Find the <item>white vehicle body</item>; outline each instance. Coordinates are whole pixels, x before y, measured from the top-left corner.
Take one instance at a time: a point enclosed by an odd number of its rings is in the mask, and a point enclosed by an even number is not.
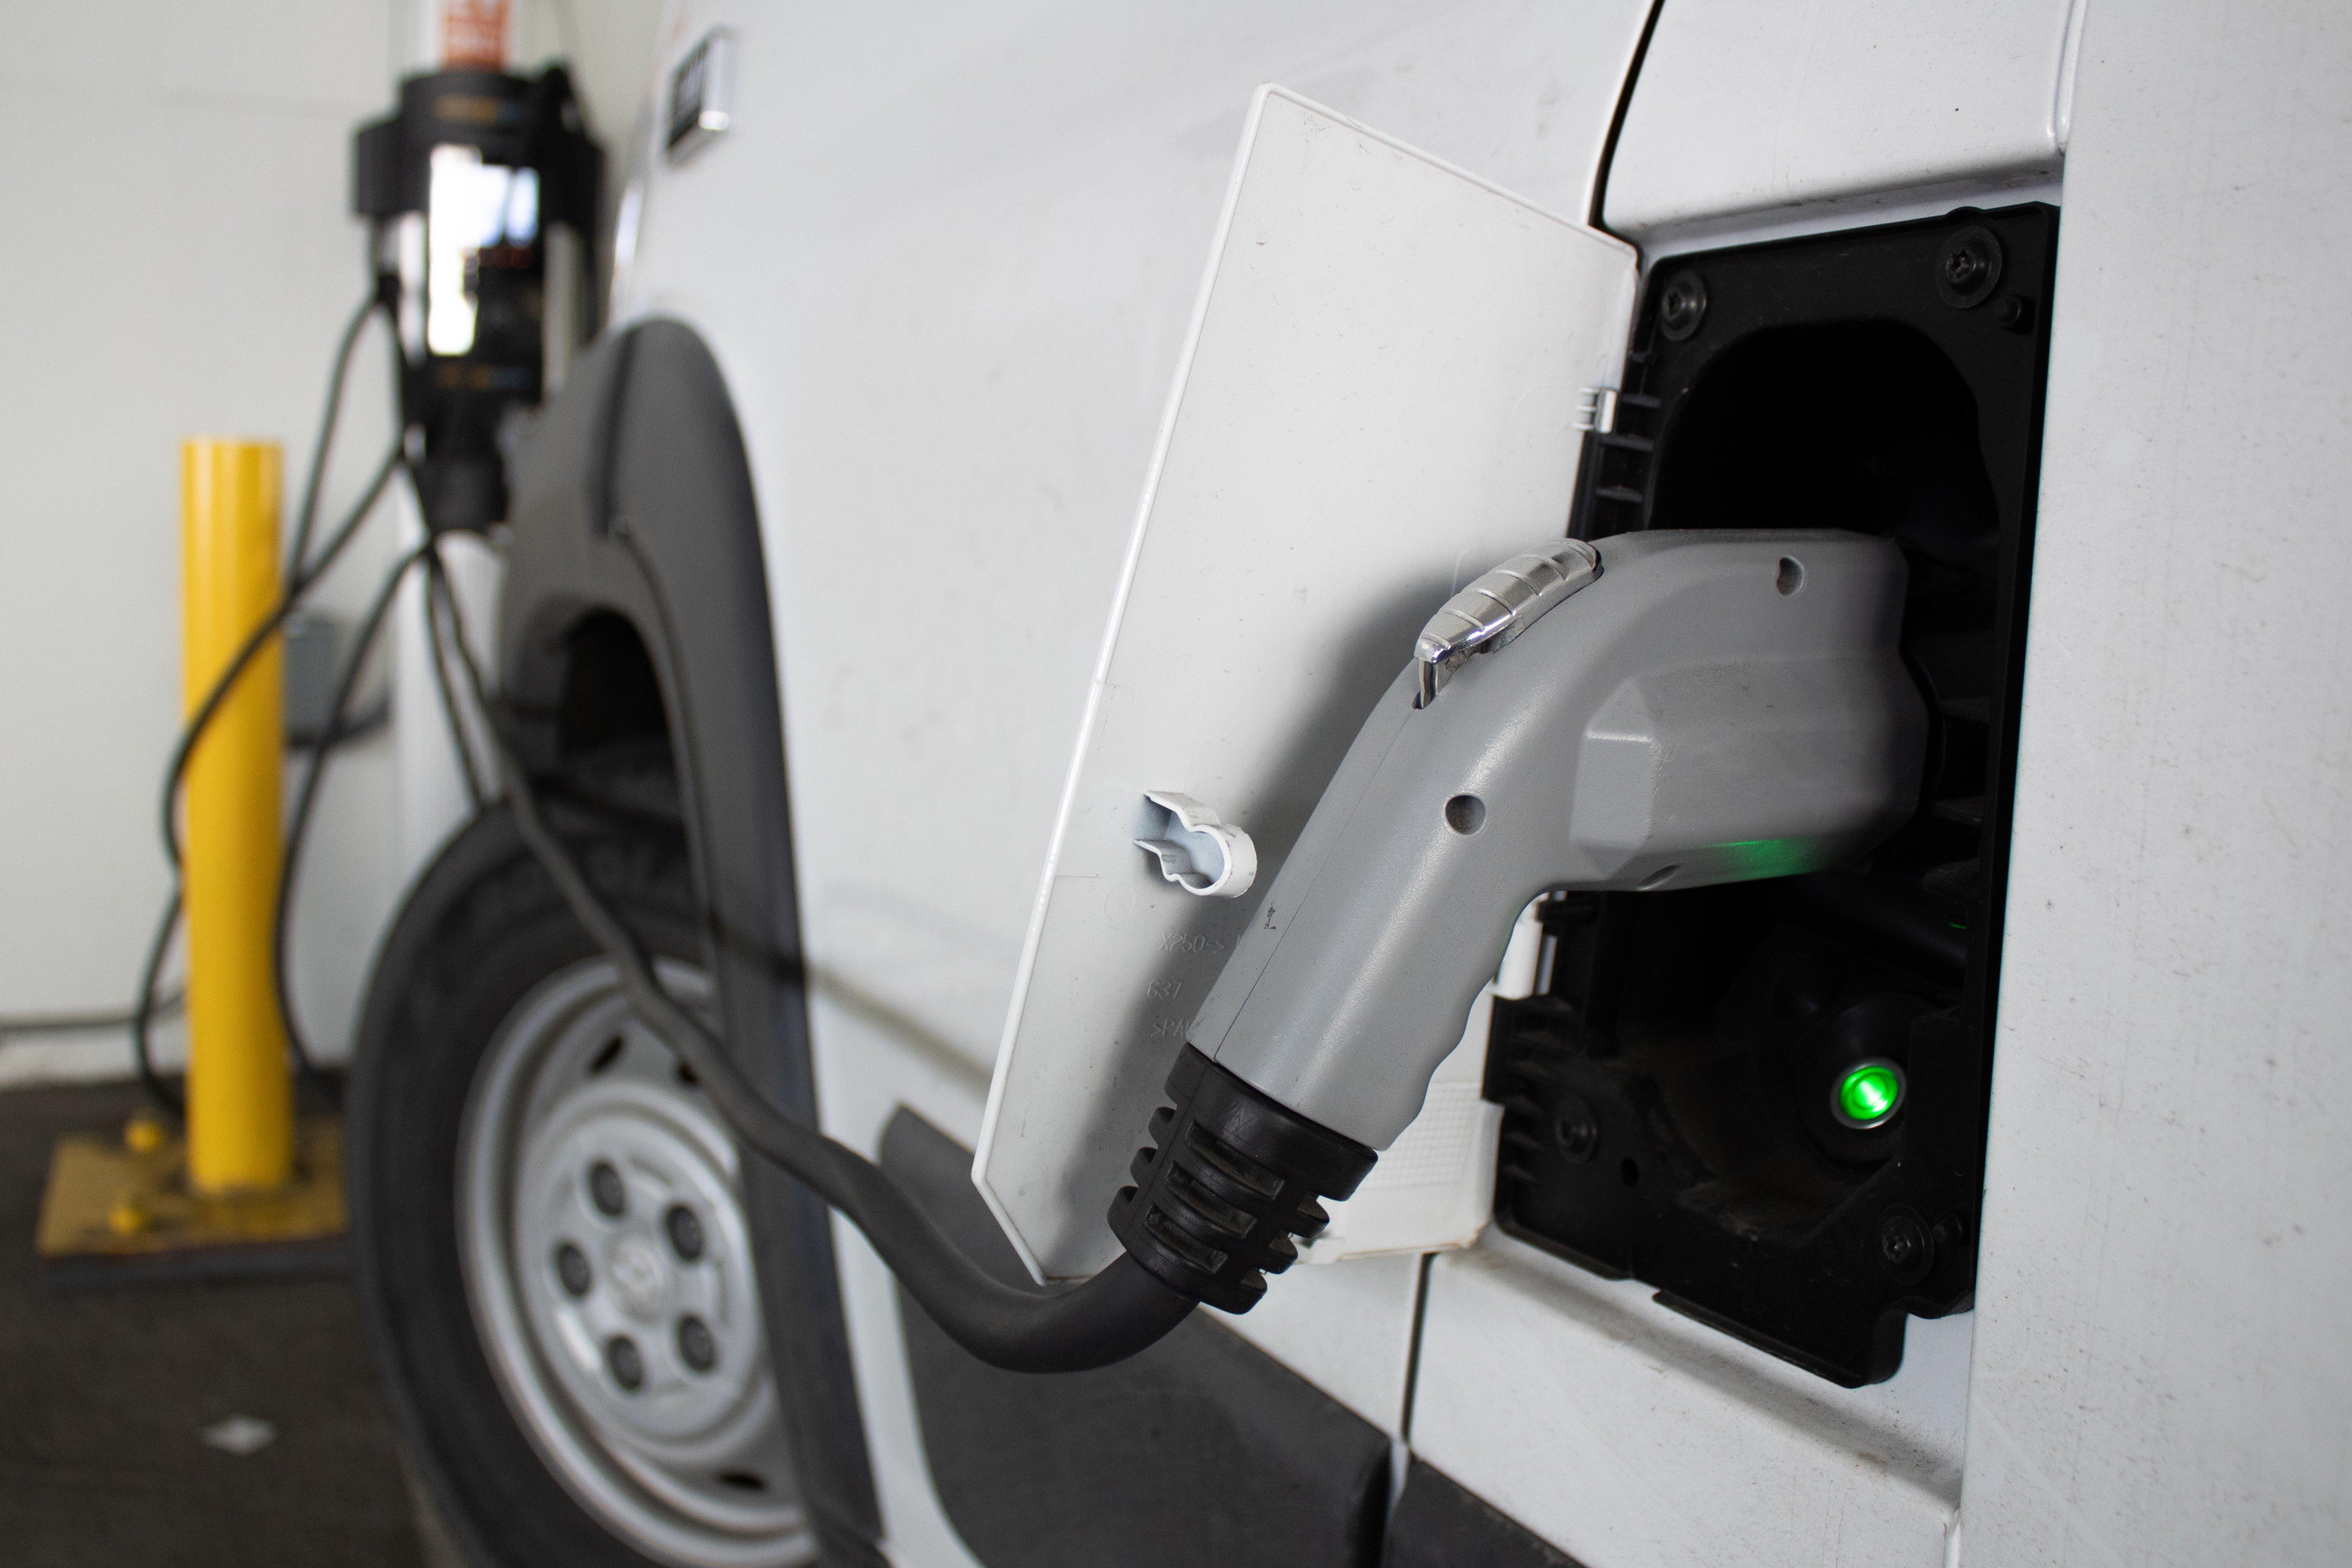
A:
[[[1227,5],[775,7],[692,0],[667,22],[664,69],[719,27],[735,42],[730,123],[676,163],[654,129],[628,163],[612,322],[680,321],[709,345],[732,400],[757,500],[776,655],[817,1104],[827,1132],[870,1155],[900,1107],[975,1147],[1066,777],[1254,93],[1269,82],[1638,250],[1643,273],[1676,254],[2034,200],[2061,214],[1980,1247],[1973,1310],[1914,1321],[1895,1377],[1844,1388],[1489,1226],[1470,1247],[1297,1268],[1230,1328],[1388,1437],[1395,1488],[1425,1465],[1585,1568],[2332,1561],[2341,1554],[2352,1454],[2352,1262],[2336,1214],[2352,1166],[2329,1112],[2352,1089],[2343,942],[2346,621],[2352,320],[2338,277],[2352,226],[2338,172],[2351,160],[2352,18],[2318,8],[2013,0],[1946,9],[1863,0],[1753,7],[1706,0]],[[854,1228],[835,1219],[843,1314],[887,1560],[910,1566],[979,1563],[940,1500],[892,1279]]]

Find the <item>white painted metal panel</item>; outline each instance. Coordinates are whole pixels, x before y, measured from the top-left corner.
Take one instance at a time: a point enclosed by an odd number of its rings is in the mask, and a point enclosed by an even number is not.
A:
[[[904,0],[885,6],[779,6],[691,0],[673,5],[662,37],[679,50],[712,24],[738,29],[740,111],[728,134],[677,170],[654,160],[622,313],[674,315],[705,334],[737,405],[761,508],[776,623],[819,1092],[826,1131],[868,1152],[898,1099],[971,1141],[1100,637],[1254,87],[1273,79],[1559,211],[1582,214],[1647,0],[1475,0],[1433,8],[1423,0],[1140,0],[1115,5]],[[845,1232],[844,1297],[893,1561],[928,1565],[965,1561],[929,1490],[887,1276]],[[1360,1409],[1394,1408],[1402,1394],[1402,1356],[1358,1357],[1334,1392]],[[1335,1376],[1282,1313],[1255,1312],[1231,1325],[1319,1381]],[[1401,1344],[1411,1300],[1365,1290],[1349,1310]],[[902,607],[877,631],[877,604]]]
[[[1661,10],[1610,172],[1604,216],[1610,228],[1649,246],[1811,216],[1824,216],[2046,184],[2059,174],[2064,147],[2064,87],[2072,17],[2083,0],[1979,0],[1969,5],[1930,5],[1913,0],[1811,0],[1806,4],[1755,5],[1752,0],[1671,0]]]
[[[2346,1245],[2352,1093],[2352,626],[2345,606],[2352,573],[2352,302],[2343,281],[2352,227],[2342,174],[2352,163],[2352,9],[2193,2],[2156,8],[2101,3],[2086,22],[2062,231],[1979,1287],[1979,1322],[1964,1508],[1964,1562],[1987,1565],[2343,1563],[2352,1520],[2352,1247]]]
[[[1845,1391],[1656,1305],[1639,1281],[1609,1282],[1494,1233],[1475,1249],[1439,1256],[1432,1267],[1410,1439],[1415,1454],[1592,1568],[1938,1568],[1958,1500],[1970,1318],[1911,1322],[1903,1369],[1885,1384]]]
[[[1358,1258],[1322,1268],[1296,1267],[1273,1284],[1265,1300],[1244,1316],[1214,1319],[1287,1365],[1392,1437],[1401,1437],[1422,1263],[1418,1255]]]
[[[1158,813],[1146,791],[1179,791],[1246,830],[1257,845],[1259,890],[1267,887],[1375,699],[1403,665],[1421,624],[1463,583],[1507,556],[1563,534],[1580,448],[1579,392],[1612,380],[1622,357],[1636,275],[1633,250],[1276,88],[1257,97],[1087,711],[1000,1055],[974,1176],[1040,1278],[1084,1277],[1118,1255],[1106,1218],[1191,1019],[1260,900],[1200,898],[1170,882],[1137,842]]]
[[[727,135],[680,169],[652,160],[623,316],[673,315],[701,331],[721,363],[740,414],[768,539],[808,962],[874,1027],[922,1033],[987,1069],[993,1061],[1084,701],[1253,89],[1273,79],[1559,212],[1582,213],[1648,0],[1590,0],[1572,7],[1496,0],[1431,7],[1423,0],[1192,0],[1103,6],[941,4],[790,8],[694,1],[676,6],[663,36],[680,51],[710,25],[738,29],[740,116]],[[876,635],[875,586],[928,569],[948,574],[914,616]],[[866,1070],[862,1043],[819,1029],[820,1088]],[[947,848],[937,828],[980,823]]]

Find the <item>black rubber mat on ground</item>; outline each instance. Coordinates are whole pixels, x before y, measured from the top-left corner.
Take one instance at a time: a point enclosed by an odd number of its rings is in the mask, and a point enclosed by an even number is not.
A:
[[[148,1286],[58,1296],[38,1289],[32,1239],[50,1147],[59,1132],[116,1127],[138,1101],[133,1089],[107,1086],[0,1092],[0,1559],[13,1568],[127,1564],[145,1568],[266,1568],[315,1564],[415,1568],[423,1560],[390,1419],[364,1352],[356,1304],[346,1281],[321,1279]],[[240,1414],[272,1425],[276,1439],[242,1458],[205,1445],[202,1430]]]

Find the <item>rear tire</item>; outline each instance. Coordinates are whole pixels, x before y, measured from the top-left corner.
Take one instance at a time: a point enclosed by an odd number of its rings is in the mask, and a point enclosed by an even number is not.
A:
[[[378,960],[362,1017],[347,1106],[348,1175],[360,1295],[374,1355],[421,1478],[469,1559],[519,1568],[779,1568],[814,1561],[767,1355],[732,1142],[698,1090],[619,999],[616,978],[526,848],[503,806],[489,809],[449,843],[412,890]],[[695,898],[667,758],[641,749],[580,767],[566,781],[620,811],[550,807],[551,818],[685,1002],[707,1001]]]

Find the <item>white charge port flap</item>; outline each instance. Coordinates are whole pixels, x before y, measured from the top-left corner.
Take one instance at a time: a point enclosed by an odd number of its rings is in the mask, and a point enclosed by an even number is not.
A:
[[[976,1156],[975,1181],[1039,1279],[1087,1276],[1118,1253],[1106,1218],[1192,1021],[1247,922],[1281,919],[1263,901],[1307,816],[1378,697],[1404,670],[1433,613],[1490,568],[1565,531],[1592,388],[1616,381],[1636,285],[1633,249],[1276,87],[1258,92],[1144,493],[1039,890]],[[1220,875],[1202,836],[1243,824],[1257,864],[1254,881],[1239,873],[1238,832]]]
[[[1244,831],[1222,822],[1213,811],[1187,795],[1171,792],[1147,792],[1144,797],[1149,819],[1145,833],[1133,842],[1153,857],[1164,879],[1196,896],[1232,899],[1246,893],[1254,883],[1257,864],[1255,844]]]

